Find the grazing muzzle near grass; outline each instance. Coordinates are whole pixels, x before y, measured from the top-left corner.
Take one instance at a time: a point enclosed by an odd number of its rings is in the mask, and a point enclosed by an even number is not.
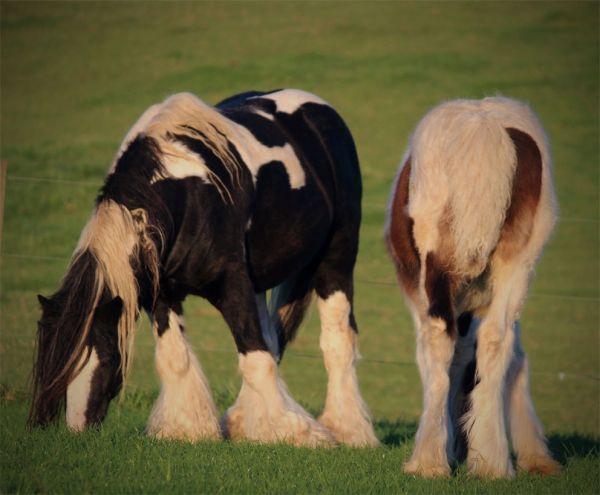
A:
[[[105,293],[95,310],[89,310],[92,320],[84,333],[87,308],[86,283],[81,283],[77,298],[65,297],[60,291],[50,299],[38,296],[43,311],[42,318],[38,323],[37,346],[37,357],[32,377],[33,397],[28,421],[31,426],[45,426],[55,421],[66,403],[67,422],[72,429],[79,430],[91,424],[98,424],[104,419],[110,400],[116,396],[122,384],[121,363],[118,339],[118,324],[123,305],[119,296],[111,299]]]

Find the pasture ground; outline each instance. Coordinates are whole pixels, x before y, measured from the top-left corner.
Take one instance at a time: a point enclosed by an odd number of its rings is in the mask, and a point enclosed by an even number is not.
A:
[[[597,493],[600,488],[599,452],[598,103],[598,2],[472,3],[61,3],[1,3],[1,154],[9,163],[1,268],[0,365],[0,492],[11,492],[203,492],[476,493]],[[143,436],[143,426],[159,387],[153,370],[152,339],[146,320],[138,330],[134,370],[123,402],[114,404],[102,429],[73,436],[62,427],[30,432],[25,429],[28,378],[39,311],[35,295],[55,291],[106,170],[123,135],[146,107],[177,91],[191,90],[210,103],[243,90],[297,87],[320,94],[340,111],[355,135],[364,177],[363,223],[356,279],[356,316],[361,330],[359,375],[364,396],[375,417],[382,448],[317,450],[229,443],[190,444],[152,440]],[[522,319],[524,342],[531,360],[533,397],[556,457],[566,466],[562,476],[545,478],[520,473],[513,482],[469,480],[462,466],[451,480],[425,481],[405,476],[400,469],[411,450],[421,404],[421,391],[414,359],[414,334],[381,239],[388,191],[412,127],[432,104],[455,97],[478,97],[499,93],[528,101],[539,114],[552,140],[561,220],[540,264]],[[190,299],[185,306],[189,335],[210,380],[220,411],[232,403],[239,387],[233,341],[216,311],[205,302]],[[282,372],[294,396],[316,415],[323,406],[326,381],[318,350],[318,320],[313,309],[283,363]]]

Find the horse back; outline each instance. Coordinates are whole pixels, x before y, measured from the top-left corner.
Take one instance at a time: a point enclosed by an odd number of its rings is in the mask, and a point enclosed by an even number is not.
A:
[[[250,270],[258,289],[262,290],[276,286],[292,273],[318,262],[319,256],[325,248],[334,228],[351,228],[357,235],[360,219],[361,179],[354,142],[342,119],[329,104],[314,95],[296,90],[281,90],[271,93],[258,94],[254,92],[227,99],[222,110],[223,114],[249,130],[258,141],[271,148],[287,148],[288,153],[261,166],[255,177],[255,186],[247,237]]]

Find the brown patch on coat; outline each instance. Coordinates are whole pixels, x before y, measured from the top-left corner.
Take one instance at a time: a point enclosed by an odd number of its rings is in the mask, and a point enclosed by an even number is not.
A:
[[[409,156],[404,164],[397,182],[391,207],[389,230],[387,234],[387,241],[388,249],[395,263],[398,279],[408,293],[413,293],[418,289],[420,270],[420,260],[413,233],[414,220],[407,214],[406,209],[409,199],[409,182],[411,167],[411,157]]]
[[[456,326],[452,295],[453,289],[453,277],[446,267],[433,252],[428,252],[426,259],[426,266],[425,287],[429,302],[428,314],[432,317],[439,317],[445,321],[447,334],[453,338],[456,337]]]
[[[506,130],[515,147],[517,162],[512,188],[511,201],[501,233],[500,240],[495,252],[504,260],[510,259],[525,247],[529,239],[533,228],[534,218],[541,194],[542,166],[542,160],[540,151],[536,143],[530,135],[514,128],[507,128]]]

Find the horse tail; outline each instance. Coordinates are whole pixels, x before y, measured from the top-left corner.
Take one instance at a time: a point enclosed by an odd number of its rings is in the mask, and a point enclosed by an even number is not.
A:
[[[300,275],[296,275],[288,278],[280,285],[273,288],[269,304],[269,313],[278,338],[279,352],[279,359],[281,359],[284,353],[287,344],[293,340],[311,302],[313,293],[312,278],[308,279]]]
[[[415,221],[415,237],[422,253],[440,249],[451,256],[453,270],[466,276],[476,276],[484,270],[490,256],[498,242],[511,199],[512,184],[517,162],[515,147],[507,131],[516,102],[502,98],[491,98],[478,102],[459,100],[440,105],[429,112],[419,124],[412,138],[409,153],[411,164],[409,215]],[[425,228],[433,222],[437,223],[438,229]],[[530,123],[531,118],[523,118],[521,124]],[[528,108],[522,105],[522,113]]]

